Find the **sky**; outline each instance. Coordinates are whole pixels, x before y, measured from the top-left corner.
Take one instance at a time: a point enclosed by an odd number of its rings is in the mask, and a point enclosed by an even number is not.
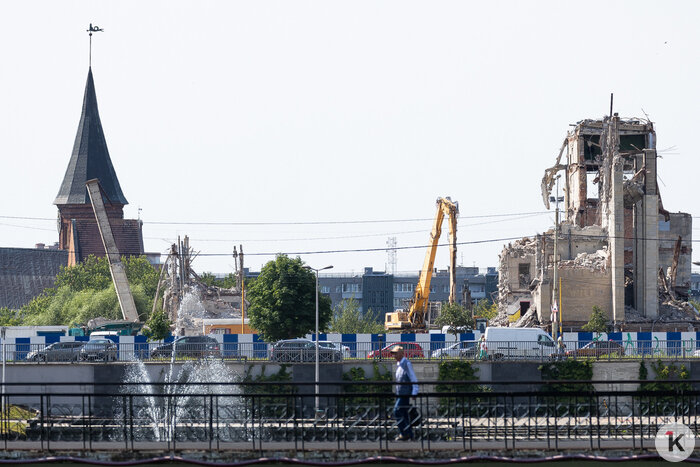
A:
[[[187,236],[198,255],[193,266],[198,272],[233,272],[232,247],[243,244],[245,266],[257,271],[278,252],[298,256],[315,269],[333,265],[333,273],[360,273],[366,268],[387,269],[387,238],[397,238],[397,273],[414,273],[421,269],[439,196],[459,202],[458,264],[482,267],[497,266],[499,252],[509,240],[543,231],[554,225],[554,210],[546,211],[539,192],[543,171],[552,165],[571,123],[606,115],[614,92],[614,110],[623,118],[648,117],[657,125],[660,189],[665,209],[699,215],[695,108],[700,99],[700,2],[601,1],[579,2],[543,1],[159,1],[11,1],[0,3],[0,38],[3,59],[0,65],[0,246],[32,248],[35,243],[57,242],[55,198],[69,161],[79,119],[88,67],[88,24],[105,29],[93,36],[92,66],[101,118],[114,167],[127,200],[126,218],[142,218],[146,251],[165,253],[178,236]],[[439,247],[436,267],[447,267],[447,246]]]

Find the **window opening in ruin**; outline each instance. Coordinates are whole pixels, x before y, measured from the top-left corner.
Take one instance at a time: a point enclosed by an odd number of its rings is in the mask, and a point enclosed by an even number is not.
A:
[[[602,151],[600,145],[600,135],[582,135],[584,151],[584,160],[589,161],[593,161],[597,157],[602,156]]]
[[[531,281],[530,276],[530,263],[520,263],[518,268],[519,272],[519,287],[528,287]]]
[[[522,317],[529,309],[530,307],[530,302],[528,301],[521,301],[520,304],[520,311]]]
[[[598,171],[594,172],[586,172],[587,186],[587,196],[586,194],[587,199],[596,199],[596,200],[600,199],[599,192],[599,184]]]
[[[635,135],[620,135],[620,152],[641,152],[646,146],[646,134],[637,134]]]

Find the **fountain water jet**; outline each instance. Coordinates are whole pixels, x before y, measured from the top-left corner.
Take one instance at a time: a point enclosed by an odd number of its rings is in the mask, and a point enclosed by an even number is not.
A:
[[[122,394],[134,395],[130,407],[123,407],[123,402],[118,402],[117,419],[123,418],[124,410],[130,411],[133,421],[137,438],[146,440],[169,441],[175,439],[176,428],[193,428],[194,438],[201,438],[200,430],[194,429],[195,426],[205,426],[211,414],[216,420],[235,418],[241,407],[239,386],[232,384],[239,380],[220,359],[189,360],[183,363],[176,362],[174,357],[167,368],[161,368],[160,375],[152,375],[148,368],[156,369],[158,365],[148,365],[140,361],[134,362],[126,371]]]

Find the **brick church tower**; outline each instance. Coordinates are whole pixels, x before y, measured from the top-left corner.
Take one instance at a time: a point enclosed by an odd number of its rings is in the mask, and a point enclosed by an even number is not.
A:
[[[91,67],[88,73],[81,116],[70,161],[54,204],[59,208],[59,248],[68,251],[68,266],[75,265],[91,255],[101,257],[106,255],[85,183],[92,179],[98,179],[102,188],[105,206],[120,255],[133,256],[143,255],[144,251],[141,224],[139,220],[124,219],[123,208],[128,203],[122,191],[109,155],[105,138],[99,115]]]

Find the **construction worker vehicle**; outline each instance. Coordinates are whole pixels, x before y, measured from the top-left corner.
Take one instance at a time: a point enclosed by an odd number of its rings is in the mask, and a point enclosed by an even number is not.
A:
[[[437,247],[441,233],[443,220],[447,216],[449,229],[450,273],[450,281],[449,304],[455,303],[456,297],[456,258],[457,252],[456,245],[457,219],[459,211],[457,202],[452,202],[450,197],[436,199],[437,210],[430,236],[430,240],[419,279],[412,298],[409,303],[408,309],[385,313],[385,330],[390,331],[400,331],[410,332],[425,329],[425,319],[429,301],[430,289]]]

